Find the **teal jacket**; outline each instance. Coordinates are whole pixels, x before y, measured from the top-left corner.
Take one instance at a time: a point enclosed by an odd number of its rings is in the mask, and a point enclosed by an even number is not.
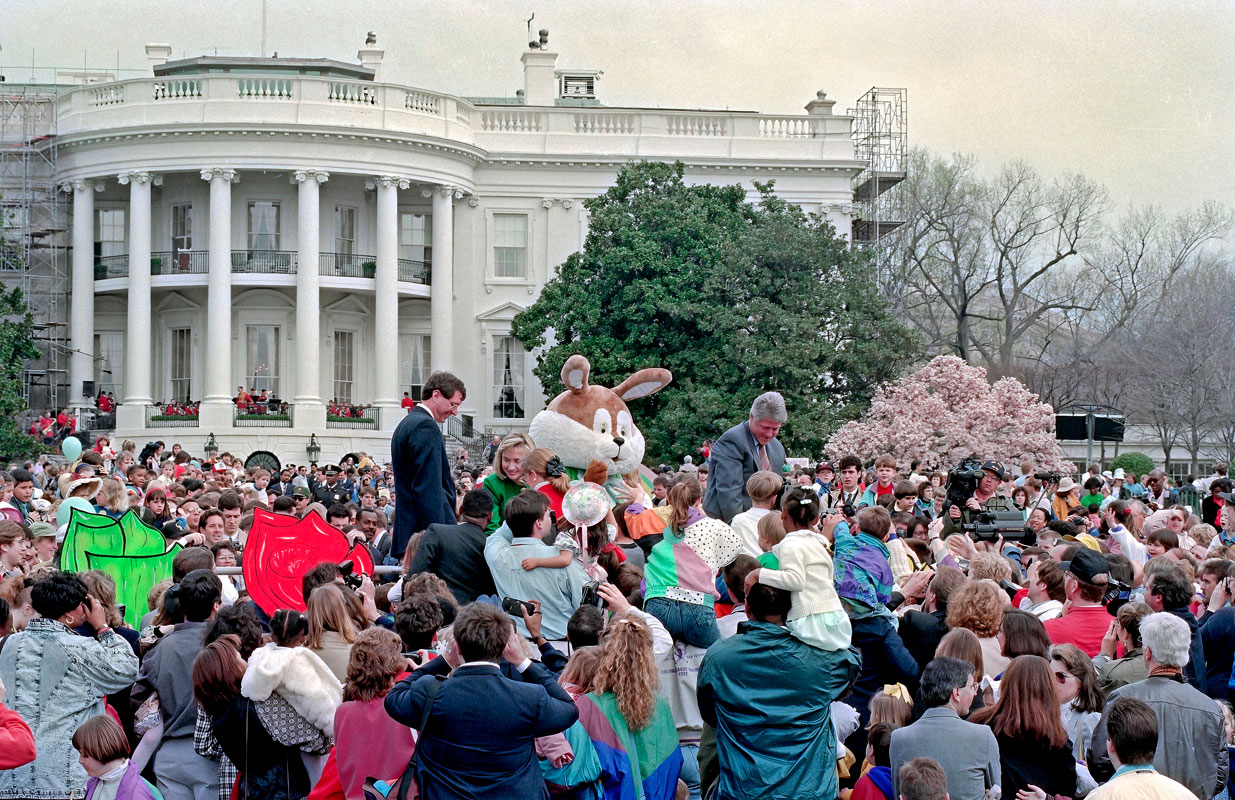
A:
[[[830,714],[831,704],[845,693],[858,675],[861,659],[856,650],[823,651],[795,639],[786,627],[764,622],[740,622],[736,636],[716,642],[706,653],[698,679],[698,698],[701,717],[716,730],[720,776],[717,796],[734,800],[788,800],[807,797],[835,797],[837,792],[836,737]]]

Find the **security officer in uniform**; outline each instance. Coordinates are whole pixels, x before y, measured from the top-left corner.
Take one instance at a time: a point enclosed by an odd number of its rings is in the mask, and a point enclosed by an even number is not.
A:
[[[325,482],[320,484],[314,484],[311,488],[314,500],[328,508],[335,504],[341,504],[346,505],[351,499],[351,492],[338,480],[340,472],[339,467],[335,465],[329,465],[324,468]]]

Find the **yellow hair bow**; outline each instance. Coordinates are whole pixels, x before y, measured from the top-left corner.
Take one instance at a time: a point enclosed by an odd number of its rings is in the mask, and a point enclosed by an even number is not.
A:
[[[883,687],[882,693],[888,696],[897,698],[906,703],[909,707],[913,707],[913,700],[905,685],[899,683],[887,684]]]

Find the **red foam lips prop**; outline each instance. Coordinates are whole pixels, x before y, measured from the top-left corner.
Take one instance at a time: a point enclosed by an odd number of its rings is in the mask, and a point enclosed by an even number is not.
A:
[[[320,562],[340,563],[351,560],[356,573],[372,575],[374,565],[368,548],[361,542],[353,546],[342,532],[331,526],[315,511],[301,519],[254,509],[254,518],[243,556],[243,574],[248,592],[258,606],[269,615],[280,609],[307,610],[302,591],[302,577]]]

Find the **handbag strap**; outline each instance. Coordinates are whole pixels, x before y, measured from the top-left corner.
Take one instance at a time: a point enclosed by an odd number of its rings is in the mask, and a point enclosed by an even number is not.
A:
[[[407,800],[407,798],[414,773],[414,766],[420,751],[420,746],[423,741],[424,732],[429,720],[433,706],[444,678],[438,675],[433,675],[434,680],[429,684],[423,712],[418,729],[418,733],[415,750],[399,782],[399,789],[397,795],[397,800]]]

